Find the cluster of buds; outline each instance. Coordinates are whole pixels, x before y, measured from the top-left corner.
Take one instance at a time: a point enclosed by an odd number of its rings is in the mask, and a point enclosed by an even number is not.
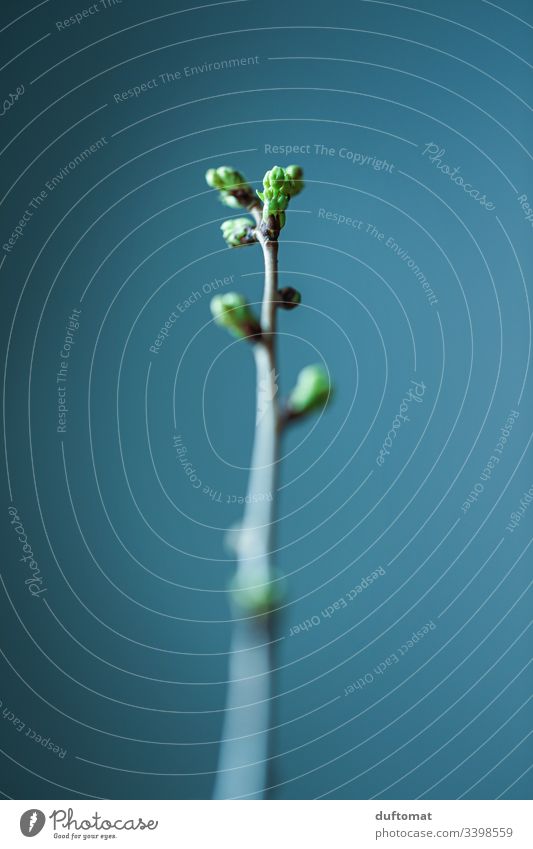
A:
[[[230,292],[221,295],[217,295],[211,300],[210,309],[216,324],[227,329],[234,336],[238,338],[249,338],[256,341],[261,337],[261,328],[258,320],[251,310],[249,304],[241,294]]]
[[[325,407],[333,393],[328,372],[321,364],[307,366],[300,371],[297,382],[290,395],[287,404],[287,418],[291,419],[303,416],[308,413]]]
[[[291,198],[300,193],[304,187],[302,167],[290,165],[285,168],[277,165],[265,173],[262,192],[256,191],[263,204],[262,217],[262,231],[275,241],[285,223],[285,213]],[[309,365],[300,372],[297,382],[288,399],[284,413],[284,422],[303,417],[308,413],[321,409],[327,404],[332,394],[332,389],[328,373],[322,365]],[[211,311],[216,324],[227,329],[235,338],[247,338],[253,341],[260,341],[262,336],[261,325],[243,295],[231,292],[214,296],[211,302]],[[258,205],[252,190],[241,173],[227,165],[207,170],[206,179],[209,186],[218,190],[224,203],[235,208],[251,208]],[[244,216],[222,222],[221,228],[224,239],[229,247],[236,247],[257,242],[257,231],[253,220]],[[277,291],[277,307],[290,311],[301,303],[301,293],[292,287],[284,287]],[[268,607],[268,603],[258,591],[258,597],[249,601],[252,607]]]
[[[254,228],[254,222],[250,219],[241,216],[240,218],[230,219],[223,222],[221,228],[224,239],[229,247],[236,247],[251,244],[255,241]]]
[[[299,166],[291,165],[286,168],[276,166],[267,171],[263,179],[263,192],[257,191],[258,196],[263,202],[263,220],[271,237],[276,238],[285,224],[285,212],[288,206],[290,198],[302,191],[304,185],[303,180],[303,171]]]
[[[207,171],[205,176],[207,184],[212,188],[219,190],[222,202],[228,206],[236,209],[250,206],[254,200],[254,195],[252,190],[241,173],[228,166],[221,166],[216,169],[212,168]]]

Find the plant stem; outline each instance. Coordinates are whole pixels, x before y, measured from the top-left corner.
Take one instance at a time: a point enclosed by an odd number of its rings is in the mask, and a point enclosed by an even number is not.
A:
[[[235,618],[229,660],[227,699],[218,767],[213,796],[216,800],[242,797],[265,798],[268,785],[273,784],[270,777],[272,724],[273,668],[272,614],[268,612],[254,617],[242,618],[243,612],[233,604]],[[235,547],[238,559],[236,577],[239,583],[246,586],[269,585],[273,579],[274,526],[276,513],[277,467],[279,455],[279,412],[277,398],[276,346],[275,341],[278,280],[278,243],[269,239],[261,230],[258,209],[252,211],[258,225],[256,233],[262,248],[265,266],[264,290],[261,311],[262,339],[253,345],[256,368],[256,426],[245,512]]]

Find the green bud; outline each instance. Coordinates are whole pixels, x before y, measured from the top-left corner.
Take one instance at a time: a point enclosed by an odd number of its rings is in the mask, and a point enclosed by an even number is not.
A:
[[[239,172],[229,166],[220,166],[217,170],[218,175],[222,180],[226,188],[230,188],[232,186],[230,185],[236,178],[240,182],[242,182]]]
[[[229,191],[246,187],[246,182],[244,177],[237,171],[228,166],[222,166],[215,169],[210,169],[205,173],[206,181],[210,187],[222,190]]]
[[[223,236],[229,247],[235,247],[243,245],[250,244],[256,240],[251,234],[255,223],[250,219],[242,217],[227,220],[222,223],[221,228]]]
[[[290,190],[291,197],[301,192],[304,187],[303,174],[303,170],[300,166],[294,165],[290,165],[285,170],[287,175],[291,182],[291,192]]]
[[[294,164],[286,167],[285,171],[288,176],[291,180],[301,180],[303,177],[303,169],[299,166]]]
[[[205,177],[207,184],[212,188],[219,189],[223,187],[222,181],[218,174],[216,169],[212,168],[206,172]]]
[[[331,396],[332,390],[328,374],[325,368],[319,364],[308,366],[301,370],[296,384],[288,400],[288,406],[291,414],[302,415],[311,411],[325,406]]]
[[[263,192],[257,191],[257,194],[264,204],[264,213],[263,217],[265,218],[265,210],[267,210],[266,215],[275,215],[286,210],[290,199],[284,192],[276,189],[265,186]]]
[[[261,331],[259,322],[252,312],[244,296],[234,292],[229,292],[212,297],[210,304],[210,309],[216,324],[229,330],[236,338],[242,338],[259,336]]]
[[[270,189],[277,193],[283,190],[286,182],[286,176],[285,169],[280,166],[275,166],[264,174],[263,183],[265,189]]]
[[[290,166],[286,169],[280,166],[275,166],[266,172],[263,179],[263,192],[257,191],[259,197],[263,202],[263,221],[273,229],[279,231],[285,224],[285,212],[288,206],[290,198],[301,191],[303,187],[303,170],[298,166]],[[274,221],[268,220],[273,218]]]
[[[272,194],[270,196],[275,196],[281,193],[289,198],[298,193],[303,189],[303,169],[299,166],[295,165],[291,165],[286,168],[276,166],[266,173],[263,180],[264,190]]]
[[[253,616],[268,615],[282,603],[285,594],[283,588],[283,580],[280,580],[281,575],[278,575],[276,580],[263,584],[250,584],[241,577],[236,576],[230,584],[233,601],[247,614]],[[257,579],[251,578],[252,582]]]
[[[293,309],[301,303],[301,293],[292,287],[286,287],[278,291],[279,301],[279,306],[283,309],[289,310]]]

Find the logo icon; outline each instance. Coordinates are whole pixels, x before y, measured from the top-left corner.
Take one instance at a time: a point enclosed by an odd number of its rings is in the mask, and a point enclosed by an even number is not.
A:
[[[278,390],[277,382],[279,375],[272,369],[268,379],[264,378],[259,382],[257,399],[256,422],[256,427],[263,418],[267,410],[268,402],[272,401],[277,394]]]
[[[44,826],[46,821],[45,813],[37,809],[31,809],[22,814],[20,821],[20,828],[23,835],[27,837],[33,837],[40,833]]]

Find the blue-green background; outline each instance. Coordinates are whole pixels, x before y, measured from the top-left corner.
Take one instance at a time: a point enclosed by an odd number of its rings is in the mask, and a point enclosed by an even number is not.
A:
[[[287,437],[281,479],[278,565],[288,576],[288,597],[280,618],[276,710],[276,798],[527,798],[531,793],[530,550],[532,509],[512,534],[505,527],[532,482],[530,357],[531,231],[516,196],[532,193],[532,8],[528,0],[420,2],[415,7],[369,2],[222,3],[182,12],[175,2],[126,0],[60,32],[54,23],[84,8],[83,2],[23,3],[3,0],[0,25],[2,99],[23,83],[26,93],[1,119],[1,244],[5,243],[30,201],[61,168],[102,135],[108,142],[49,194],[0,268],[6,457],[2,470],[1,706],[69,752],[60,760],[1,719],[2,795],[15,798],[207,798],[211,793],[221,727],[231,627],[226,589],[233,566],[223,544],[223,529],[237,521],[243,507],[225,500],[245,493],[255,414],[253,361],[245,344],[234,344],[210,322],[208,295],[183,312],[156,356],[148,350],[173,308],[208,282],[230,276],[252,302],[260,299],[261,256],[256,248],[228,251],[218,230],[227,213],[203,181],[207,166],[232,163],[257,187],[267,167],[297,161],[306,169],[306,191],[293,201],[279,252],[282,281],[303,291],[303,308],[280,316],[280,392],[287,393],[303,364],[323,359],[335,379],[335,401],[319,421],[300,424]],[[197,74],[116,104],[113,95],[167,72],[244,55],[260,57],[254,65]],[[67,434],[57,434],[56,372],[67,319],[73,307],[83,310],[69,369]],[[12,501],[18,510],[47,586],[41,600],[30,597],[7,510]],[[428,387],[381,469],[375,460],[412,378]],[[306,633],[290,637],[290,628],[336,601],[380,565],[387,572],[352,603]],[[520,413],[500,462],[477,503],[464,515],[461,510],[513,409]],[[482,208],[421,154],[430,141],[445,149],[444,159],[497,205],[493,212]],[[438,626],[383,675],[346,697],[344,687],[371,672],[430,619]],[[200,481],[223,495],[217,502],[190,485],[172,446],[179,432]],[[411,270],[383,242],[392,236],[426,275],[439,301],[431,306]],[[389,160],[391,173],[355,164],[337,154],[341,148]],[[320,208],[364,221],[361,231],[320,218]],[[310,154],[284,156],[265,153],[265,145],[310,145]],[[366,231],[370,222],[386,235],[381,243]],[[333,156],[315,155],[314,144],[336,149]]]

